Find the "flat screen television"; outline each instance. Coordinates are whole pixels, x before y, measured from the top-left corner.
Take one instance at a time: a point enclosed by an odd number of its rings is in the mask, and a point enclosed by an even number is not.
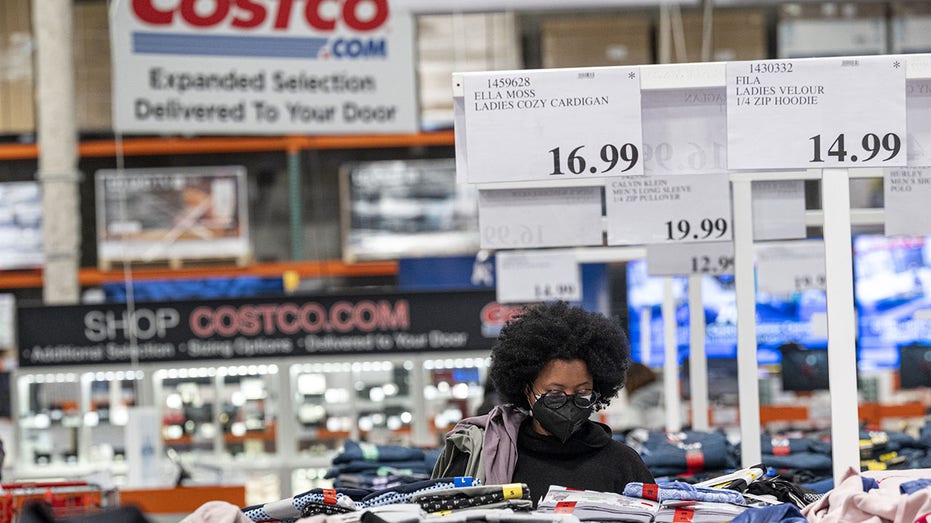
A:
[[[473,254],[479,250],[478,215],[478,190],[474,187],[456,182],[455,161],[450,159],[360,162],[342,165],[340,171],[341,219],[343,257],[348,262],[353,262],[442,255]]]
[[[899,365],[899,347],[917,344],[931,344],[931,242],[928,237],[887,237],[880,235],[859,235],[854,238],[853,248],[855,300],[858,314],[858,357],[860,370],[883,369],[897,369]]]
[[[776,364],[782,359],[777,347],[794,341],[808,347],[826,347],[826,298],[823,290],[807,290],[787,295],[772,295],[758,292],[756,299],[756,329],[758,348],[758,360],[760,364]],[[645,260],[634,260],[627,263],[627,290],[629,326],[633,359],[650,366],[661,366],[664,361],[664,329],[661,311],[664,293],[663,278],[648,276]],[[733,275],[702,277],[702,298],[705,320],[705,347],[707,358],[737,358],[737,332],[736,296]],[[688,355],[689,335],[689,314],[687,302],[687,278],[673,278],[673,294],[676,300],[677,335],[679,363]],[[647,324],[650,330],[650,349],[646,351],[641,341],[641,327]],[[649,314],[649,322],[644,319]]]
[[[927,387],[931,387],[931,345],[914,344],[899,347],[899,357],[900,364],[899,368],[900,388],[907,389]]]
[[[781,375],[782,389],[786,391],[812,391],[829,389],[828,353],[827,349],[807,349],[796,344],[787,344],[779,349],[782,355],[781,368]]]

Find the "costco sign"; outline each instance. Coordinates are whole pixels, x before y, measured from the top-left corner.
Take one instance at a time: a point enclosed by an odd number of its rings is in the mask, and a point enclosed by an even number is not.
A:
[[[111,11],[111,35],[114,60],[114,126],[119,133],[284,134],[392,133],[417,131],[416,91],[414,79],[412,15],[391,10],[388,0],[124,0],[115,2]]]

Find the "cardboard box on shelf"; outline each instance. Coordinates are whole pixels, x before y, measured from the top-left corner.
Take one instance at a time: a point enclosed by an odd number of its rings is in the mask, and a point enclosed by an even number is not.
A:
[[[422,127],[426,129],[452,127],[453,109],[451,77],[453,72],[517,69],[522,67],[520,47],[520,33],[516,17],[513,13],[499,13],[479,14],[424,15],[417,17],[417,68]]]
[[[729,61],[765,59],[769,57],[766,13],[762,10],[750,9],[715,9],[712,15],[712,61]],[[672,62],[696,62],[701,61],[704,16],[699,12],[682,13],[682,27],[686,51],[686,56],[677,56],[673,47]],[[657,40],[662,37],[657,33]]]
[[[887,53],[887,29],[885,4],[855,3],[825,3],[823,4],[783,4],[779,11],[777,52],[778,58],[799,58],[821,56],[869,55]]]
[[[931,52],[931,5],[927,2],[901,2],[892,4],[891,23],[891,53],[924,53]]]
[[[32,61],[32,43],[30,24],[30,0],[5,0],[3,14],[0,18],[0,133],[15,133],[32,132],[35,127],[32,97],[33,76]]]
[[[108,69],[77,70],[75,82],[75,97],[76,123],[80,131],[107,131],[112,128],[112,117],[110,93],[111,89],[111,71]]]
[[[76,125],[80,131],[105,131],[112,128],[111,95],[111,62],[107,4],[105,0],[96,0],[92,2],[81,2],[74,5],[74,25],[73,48],[75,79],[74,83],[75,93]]]
[[[542,64],[544,68],[590,66],[607,66],[649,64],[653,62],[653,55],[651,41],[652,20],[647,14],[623,16],[597,16],[591,15],[572,17],[548,17],[543,20],[541,26],[541,42]]]

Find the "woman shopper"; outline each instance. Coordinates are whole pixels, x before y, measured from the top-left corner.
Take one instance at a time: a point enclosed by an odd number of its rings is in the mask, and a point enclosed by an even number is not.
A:
[[[473,476],[488,484],[525,483],[533,500],[539,500],[552,485],[621,493],[628,482],[654,483],[654,479],[635,450],[613,439],[610,427],[589,419],[593,412],[607,406],[623,385],[630,362],[630,349],[626,337],[617,324],[598,314],[559,301],[529,307],[504,326],[492,351],[489,375],[503,401],[487,415],[463,419],[447,435],[442,455],[433,471],[433,477]]]

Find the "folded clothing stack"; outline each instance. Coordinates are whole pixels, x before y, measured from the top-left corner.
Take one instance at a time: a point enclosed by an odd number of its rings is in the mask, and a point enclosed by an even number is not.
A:
[[[333,459],[332,466],[325,475],[325,479],[334,479],[334,487],[350,487],[375,489],[388,488],[402,484],[415,482],[430,478],[433,467],[438,457],[438,452],[427,452],[417,448],[393,445],[377,445],[346,440],[343,451]]]
[[[551,486],[546,494],[540,501],[537,506],[536,512],[558,514],[572,514],[581,521],[616,521],[648,523],[652,521],[660,506],[659,502],[614,493],[589,490],[575,490],[560,486]]]
[[[411,496],[411,501],[420,505],[428,512],[432,513],[476,508],[495,509],[505,508],[517,510],[532,510],[532,503],[527,485],[520,483],[513,484],[458,487],[416,493]]]

